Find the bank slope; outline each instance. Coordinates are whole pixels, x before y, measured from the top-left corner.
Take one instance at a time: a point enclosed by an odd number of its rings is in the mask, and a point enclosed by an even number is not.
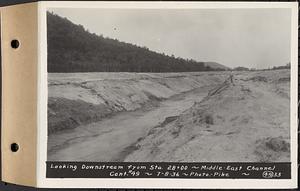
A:
[[[229,79],[213,90],[208,95],[203,101],[194,104],[194,106],[178,116],[171,116],[162,123],[150,130],[146,136],[133,145],[134,151],[126,157],[125,161],[149,161],[156,162],[160,161],[189,162],[227,162],[262,162],[289,161],[290,142],[289,131],[289,70],[281,70],[279,71],[241,72],[235,74],[233,82]]]

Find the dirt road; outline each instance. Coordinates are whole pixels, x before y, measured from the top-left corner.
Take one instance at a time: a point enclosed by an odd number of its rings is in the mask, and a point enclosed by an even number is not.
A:
[[[57,133],[49,136],[48,145],[48,160],[51,161],[122,161],[131,150],[130,146],[146,135],[149,130],[163,122],[168,117],[173,116],[177,116],[197,102],[204,98],[212,87],[201,87],[188,92],[176,95],[167,100],[160,102],[158,107],[146,110],[145,109],[141,109],[131,112],[122,112],[112,117],[96,123],[92,123],[88,125],[79,127],[73,130],[69,130]]]

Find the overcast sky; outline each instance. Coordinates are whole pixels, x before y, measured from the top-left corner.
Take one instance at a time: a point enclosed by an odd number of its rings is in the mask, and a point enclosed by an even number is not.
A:
[[[179,57],[193,59],[199,61],[214,61],[227,66],[232,67],[243,66],[251,68],[266,68],[275,66],[284,65],[290,61],[290,20],[291,18],[289,9],[200,9],[187,10],[179,9],[175,10],[145,9],[141,10],[133,9],[90,9],[61,8],[48,10],[67,18],[74,23],[83,25],[89,31],[97,34],[146,47],[157,52],[163,52],[169,55],[174,55]]]

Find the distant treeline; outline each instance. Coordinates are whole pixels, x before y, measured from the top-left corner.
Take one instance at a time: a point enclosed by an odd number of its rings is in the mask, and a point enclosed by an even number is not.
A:
[[[273,66],[275,67],[271,68],[272,70],[285,69],[290,69],[290,62],[285,65],[283,66],[277,66],[279,67]]]
[[[285,65],[283,66],[277,66],[277,67],[275,66],[271,68],[265,69],[260,69],[250,68],[250,69],[246,67],[239,67],[241,66],[234,68],[233,69],[233,70],[238,71],[249,71],[264,70],[273,70],[286,69],[290,69],[290,62]]]
[[[170,56],[152,51],[147,48],[119,41],[115,39],[107,38],[100,35],[93,34],[88,31],[81,25],[77,25],[66,19],[52,13],[48,12],[47,17],[48,59],[48,72],[182,72],[201,71],[224,70],[207,66],[204,62],[199,62]]]

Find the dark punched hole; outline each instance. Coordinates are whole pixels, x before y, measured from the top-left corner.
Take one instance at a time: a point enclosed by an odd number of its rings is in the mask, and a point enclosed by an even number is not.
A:
[[[11,41],[11,47],[15,49],[17,49],[18,48],[20,44],[18,40],[15,39]]]
[[[19,149],[19,145],[16,143],[12,143],[11,146],[11,151],[13,152],[17,152]]]

